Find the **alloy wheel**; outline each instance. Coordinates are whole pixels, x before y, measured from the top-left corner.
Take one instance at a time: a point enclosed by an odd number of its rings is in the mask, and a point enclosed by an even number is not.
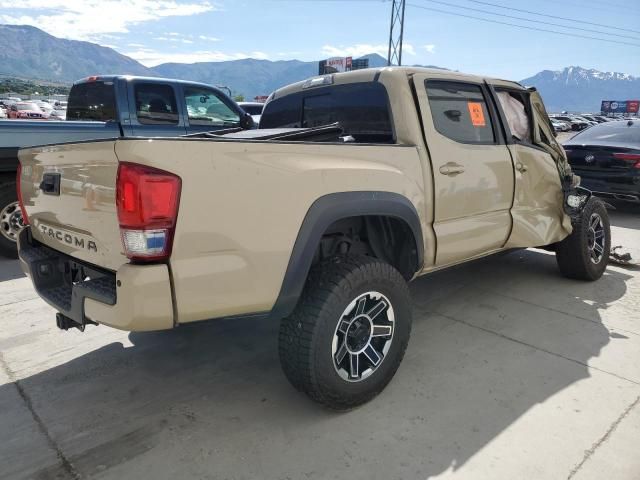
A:
[[[595,264],[600,264],[605,253],[605,247],[606,243],[604,223],[601,217],[598,213],[593,213],[590,218],[587,234],[587,244],[590,260]]]
[[[359,296],[346,307],[339,320],[333,338],[331,354],[335,371],[345,380],[351,382],[360,382],[375,372],[383,362],[391,346],[393,338],[395,322],[394,309],[387,297],[377,291],[370,291]]]
[[[22,214],[18,202],[14,202],[5,206],[0,212],[0,234],[7,239],[16,243],[19,232],[24,226]]]

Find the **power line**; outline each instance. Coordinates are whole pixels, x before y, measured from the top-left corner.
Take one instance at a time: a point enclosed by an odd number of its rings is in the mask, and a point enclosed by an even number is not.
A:
[[[535,23],[582,31],[606,35],[632,39],[636,40],[640,40],[640,38],[634,36],[605,32],[600,30],[596,30],[584,28],[565,25],[557,23],[549,22],[538,20],[529,19],[522,17],[498,13],[492,12],[485,10],[459,5],[437,0],[422,0],[432,3],[440,4],[446,6],[479,12],[485,14]]]
[[[625,31],[635,33],[640,33],[639,31],[617,27],[596,23],[564,17],[545,14],[540,13],[533,11],[508,7],[501,5],[480,0],[466,0],[473,3],[475,3],[490,6],[503,9],[515,11],[523,13],[527,13],[535,15],[544,17],[564,20],[579,23],[607,28],[612,29]]]
[[[640,47],[640,44],[596,37],[572,33],[562,32],[555,30],[545,29],[536,27],[521,25],[495,20],[469,15],[428,7],[411,3],[407,3],[407,5],[415,8],[437,12],[455,16],[463,17],[486,22],[510,26],[518,28],[557,34],[571,37],[582,38],[601,41],[618,44],[634,46],[635,47]]]

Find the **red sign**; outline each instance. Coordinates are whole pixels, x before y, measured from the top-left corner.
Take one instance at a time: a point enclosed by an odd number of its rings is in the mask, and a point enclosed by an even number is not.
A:
[[[640,108],[640,101],[638,100],[629,100],[627,103],[627,112],[630,113],[638,113]]]
[[[335,72],[343,72],[350,71],[352,67],[352,57],[343,57],[339,58],[326,59],[326,66],[331,68]]]

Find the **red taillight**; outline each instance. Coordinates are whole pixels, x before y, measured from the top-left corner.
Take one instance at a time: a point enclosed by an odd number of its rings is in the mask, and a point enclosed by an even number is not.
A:
[[[625,153],[619,152],[621,153],[613,153],[613,157],[619,160],[623,160],[627,161],[634,162],[633,168],[639,168],[640,170],[640,154],[634,153]]]
[[[132,163],[119,163],[116,190],[116,200],[118,216],[123,244],[127,258],[138,261],[156,261],[166,259],[170,256],[177,216],[181,187],[181,179],[174,174],[154,168]]]
[[[16,184],[17,196],[19,204],[23,219],[23,223],[25,226],[29,224],[29,222],[22,195],[21,186],[22,166],[19,162],[17,171]]]

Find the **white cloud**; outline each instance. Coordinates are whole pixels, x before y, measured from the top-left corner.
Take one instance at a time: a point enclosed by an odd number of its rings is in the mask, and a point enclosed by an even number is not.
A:
[[[322,53],[328,57],[341,57],[345,56],[360,57],[367,54],[376,53],[384,57],[386,57],[388,53],[388,44],[382,44],[374,45],[370,44],[358,44],[351,46],[338,46],[326,45],[322,47]],[[405,43],[403,45],[403,51],[410,55],[415,55],[415,49],[411,44]]]
[[[193,40],[185,38],[181,38],[173,36],[174,37],[169,37],[159,36],[161,37],[156,37],[152,38],[155,40],[162,41],[167,41],[176,43],[193,44],[194,42]]]
[[[423,46],[423,48],[429,53],[435,53],[435,45],[433,44],[428,44]]]
[[[164,63],[174,62],[177,63],[186,63],[209,62],[235,60],[250,58],[263,59],[268,59],[268,55],[263,52],[256,51],[248,54],[240,52],[236,53],[229,53],[218,51],[208,51],[204,50],[182,53],[166,52],[158,51],[146,48],[140,48],[134,51],[126,52],[124,54],[138,61],[149,68]]]
[[[403,53],[406,53],[410,55],[415,56],[416,54],[415,50],[412,44],[407,43],[403,43]]]
[[[218,8],[208,1],[191,0],[187,3],[182,3],[175,0],[21,0],[17,6],[15,0],[0,0],[0,11],[10,11],[14,14],[0,14],[0,23],[11,24],[26,24],[35,26],[55,36],[83,40],[90,40],[103,37],[107,34],[116,33],[127,33],[129,26],[168,17],[191,16],[215,10]]]
[[[250,55],[251,58],[264,60],[269,59],[269,55],[263,52],[259,51],[252,51]]]
[[[216,37],[208,36],[204,35],[200,35],[197,37],[201,40],[216,42],[221,40],[220,39]]]

